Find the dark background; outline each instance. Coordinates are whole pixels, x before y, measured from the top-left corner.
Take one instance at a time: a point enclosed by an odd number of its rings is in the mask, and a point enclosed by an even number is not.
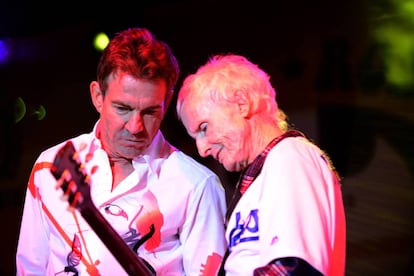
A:
[[[99,53],[92,47],[93,36],[102,30],[110,35],[122,29],[135,26],[147,27],[158,37],[170,45],[179,61],[182,72],[178,87],[186,75],[193,72],[213,54],[231,52],[244,55],[268,72],[277,91],[279,106],[286,111],[292,124],[303,131],[331,156],[343,179],[343,191],[347,217],[347,275],[406,275],[413,272],[414,258],[413,245],[414,161],[413,136],[414,110],[414,88],[410,87],[402,89],[388,84],[385,79],[381,54],[375,50],[376,42],[373,38],[377,17],[392,12],[389,2],[361,0],[337,1],[257,1],[245,3],[241,1],[146,1],[118,1],[105,4],[95,1],[78,1],[47,3],[39,1],[2,1],[0,11],[0,39],[6,39],[14,46],[9,63],[0,64],[0,214],[3,221],[0,275],[14,275],[14,257],[24,193],[31,167],[40,151],[69,137],[91,131],[97,116],[89,97],[89,82],[94,80]],[[173,102],[162,128],[171,142],[195,158],[209,166],[221,176],[229,196],[237,175],[227,173],[211,159],[199,159],[193,142],[176,119]],[[14,122],[15,106],[19,96],[27,105],[26,115],[19,123]],[[45,118],[39,121],[34,113],[41,104],[46,110]],[[378,14],[378,4],[384,10]]]

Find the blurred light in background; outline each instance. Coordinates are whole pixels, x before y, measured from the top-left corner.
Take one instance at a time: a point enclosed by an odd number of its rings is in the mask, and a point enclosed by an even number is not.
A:
[[[94,37],[94,40],[93,44],[95,49],[99,51],[103,51],[105,49],[109,42],[109,38],[105,33],[101,32]]]
[[[0,39],[0,65],[2,64],[6,64],[11,58],[11,45],[10,40],[6,39]]]
[[[16,100],[14,108],[14,115],[15,123],[17,123],[21,121],[27,114],[27,110],[29,107],[29,116],[33,116],[37,118],[38,121],[43,120],[46,116],[46,110],[44,106],[43,105],[39,105],[35,107],[27,106],[25,102],[22,97],[18,97]]]
[[[384,4],[375,4],[376,16],[374,22],[374,28],[373,33],[374,39],[380,46],[383,50],[382,55],[384,66],[386,82],[400,92],[411,93],[414,88],[414,36],[413,32],[414,28],[414,0],[391,0]]]

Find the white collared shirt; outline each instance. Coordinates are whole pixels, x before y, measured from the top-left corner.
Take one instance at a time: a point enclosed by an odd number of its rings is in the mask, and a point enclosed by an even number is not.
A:
[[[218,269],[226,248],[223,223],[226,207],[224,190],[218,177],[209,169],[169,144],[164,138],[161,132],[158,132],[151,145],[143,155],[133,160],[134,171],[112,191],[112,175],[108,158],[95,134],[96,124],[93,132],[70,139],[76,149],[85,148],[78,153],[83,164],[87,155],[93,155],[92,159],[85,163],[85,171],[89,174],[93,168],[98,168],[90,177],[90,192],[92,201],[96,207],[131,248],[145,234],[149,224],[155,224],[155,234],[138,249],[138,254],[156,269],[158,275],[202,275],[206,275]],[[56,181],[49,169],[57,152],[66,142],[63,142],[42,152],[35,163],[28,184],[16,257],[17,275],[55,275],[63,271],[70,261],[80,275],[91,275],[86,271],[98,271],[100,275],[125,275],[125,272],[78,211],[69,210],[67,201],[62,200],[62,189],[55,189]],[[82,259],[75,258],[72,249],[73,245],[82,255]]]

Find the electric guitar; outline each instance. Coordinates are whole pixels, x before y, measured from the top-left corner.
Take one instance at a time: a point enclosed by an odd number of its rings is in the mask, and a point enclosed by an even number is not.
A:
[[[145,260],[140,257],[129,247],[98,210],[95,206],[91,199],[90,192],[90,188],[87,182],[87,176],[82,170],[82,165],[77,161],[75,148],[70,140],[60,149],[55,157],[51,171],[53,175],[57,180],[68,199],[70,205],[78,210],[94,231],[124,269],[129,275],[136,276],[140,275],[147,276],[152,276],[156,275],[155,271]],[[150,228],[150,232],[155,230]]]

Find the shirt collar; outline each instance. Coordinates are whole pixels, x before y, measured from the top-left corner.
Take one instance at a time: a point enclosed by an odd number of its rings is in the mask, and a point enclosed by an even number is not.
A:
[[[132,163],[134,167],[138,166],[140,164],[146,163],[150,169],[155,175],[159,176],[160,169],[162,162],[176,149],[167,142],[160,130],[158,130],[152,142],[148,148],[140,155],[133,159]],[[100,139],[98,138],[99,124],[99,119],[95,124],[93,130],[93,134],[90,152],[92,152],[98,148],[102,149],[102,145]]]
[[[133,166],[135,162],[136,163],[142,163],[143,159],[149,166],[152,171],[155,175],[159,176],[161,165],[166,158],[176,149],[170,145],[165,139],[161,131],[159,129],[158,131],[149,147],[139,156],[133,160]]]

